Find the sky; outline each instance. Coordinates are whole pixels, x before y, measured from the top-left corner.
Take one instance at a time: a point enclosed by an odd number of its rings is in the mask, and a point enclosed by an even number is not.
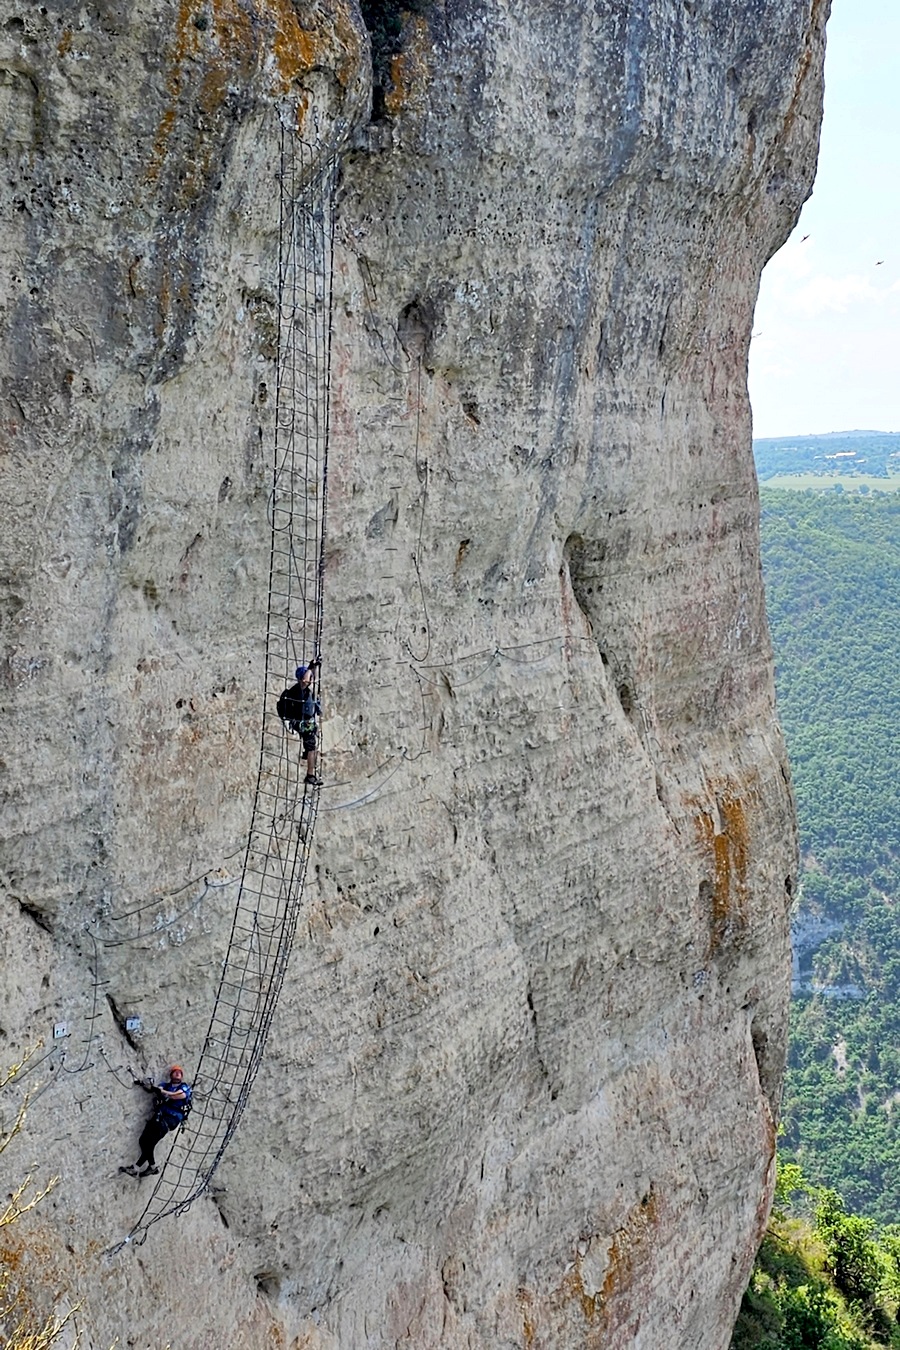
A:
[[[818,169],[813,195],[803,209],[798,227],[765,269],[753,329],[749,378],[755,437],[791,436],[861,429],[900,432],[900,0],[834,0],[827,33],[825,109]]]

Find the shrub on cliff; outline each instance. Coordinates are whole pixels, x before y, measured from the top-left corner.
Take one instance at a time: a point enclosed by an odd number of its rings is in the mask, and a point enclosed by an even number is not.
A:
[[[11,1244],[8,1232],[52,1190],[58,1178],[53,1178],[41,1188],[35,1187],[33,1175],[30,1171],[14,1189],[0,1211],[0,1337],[6,1350],[47,1350],[58,1341],[75,1310],[71,1310],[60,1318],[54,1313],[42,1316],[35,1312],[19,1279],[19,1251],[16,1244]],[[0,1132],[0,1157],[4,1154],[24,1126],[29,1098],[27,1093],[16,1110],[12,1125]],[[32,1052],[28,1052],[0,1078],[0,1091],[9,1087],[19,1076]],[[78,1344],[77,1334],[73,1346]]]
[[[873,1350],[877,1347],[900,1347],[900,1328],[897,1324],[898,1295],[900,1291],[900,1235],[879,1231],[873,1222],[846,1213],[842,1199],[832,1191],[821,1191],[807,1185],[797,1165],[780,1165],[772,1217],[743,1300],[731,1343],[731,1350]]]

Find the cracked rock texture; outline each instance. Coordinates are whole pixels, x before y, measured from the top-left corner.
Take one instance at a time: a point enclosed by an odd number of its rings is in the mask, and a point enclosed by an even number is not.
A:
[[[796,847],[787,766],[777,725],[759,563],[745,362],[760,269],[786,236],[813,181],[827,0],[437,0],[409,14],[371,125],[369,37],[355,0],[0,1],[0,153],[3,159],[0,574],[3,813],[0,1046],[5,1064],[43,1036],[26,1132],[0,1158],[4,1195],[35,1158],[59,1186],[7,1239],[37,1305],[81,1303],[84,1345],[330,1349],[381,1347],[710,1350],[725,1346],[769,1205],[790,980],[788,910]],[[300,929],[252,1105],[216,1177],[221,1188],[113,1259],[103,1255],[141,1212],[141,1195],[119,1177],[146,1109],[124,1068],[157,1072],[174,1055],[192,1072],[226,943],[255,779],[264,648],[278,231],[279,106],[290,98],[306,135],[347,125],[337,222],[323,700],[326,779]]]

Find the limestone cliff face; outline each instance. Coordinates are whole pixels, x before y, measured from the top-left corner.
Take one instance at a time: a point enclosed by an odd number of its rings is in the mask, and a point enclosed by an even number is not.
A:
[[[26,1270],[54,1297],[82,1297],[93,1344],[339,1348],[395,1346],[715,1350],[724,1347],[767,1212],[790,980],[787,909],[796,858],[787,768],[776,722],[759,565],[745,360],[760,269],[788,232],[813,178],[827,0],[437,1],[407,21],[380,122],[368,126],[369,40],[355,0],[94,0],[79,6],[2,1],[0,55],[3,173],[2,660],[4,1056],[46,1037],[23,1151],[3,1154],[4,1184],[35,1155],[62,1181],[21,1233]],[[123,1072],[190,1058],[204,1033],[229,924],[255,777],[264,637],[278,233],[279,101],[288,94],[308,135],[347,134],[337,222],[323,697],[326,780],[300,931],[252,1107],[218,1175],[224,1189],[112,1260],[100,1254],[133,1223],[141,1201],[116,1178],[144,1109]]]

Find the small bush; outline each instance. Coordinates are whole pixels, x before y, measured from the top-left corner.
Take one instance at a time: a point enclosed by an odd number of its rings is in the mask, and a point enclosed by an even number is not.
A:
[[[813,1188],[806,1182],[798,1165],[779,1162],[773,1211],[733,1333],[730,1350],[879,1350],[883,1346],[900,1350],[897,1310],[900,1299],[900,1230],[878,1230],[874,1222],[846,1213],[843,1200],[835,1192]]]
[[[13,1251],[0,1246],[0,1332],[5,1350],[48,1350],[56,1343],[76,1310],[72,1309],[61,1318],[53,1314],[41,1318],[31,1309],[24,1289],[17,1283]],[[0,1230],[10,1228],[38,1204],[54,1187],[59,1178],[53,1178],[40,1188],[35,1186],[32,1172],[28,1173],[15,1189],[0,1212]],[[12,1126],[0,1134],[0,1155],[4,1154],[23,1127],[30,1099],[27,1092],[18,1108]],[[0,1092],[18,1078],[33,1051],[29,1051],[0,1078]],[[77,1333],[72,1348],[78,1345]]]

